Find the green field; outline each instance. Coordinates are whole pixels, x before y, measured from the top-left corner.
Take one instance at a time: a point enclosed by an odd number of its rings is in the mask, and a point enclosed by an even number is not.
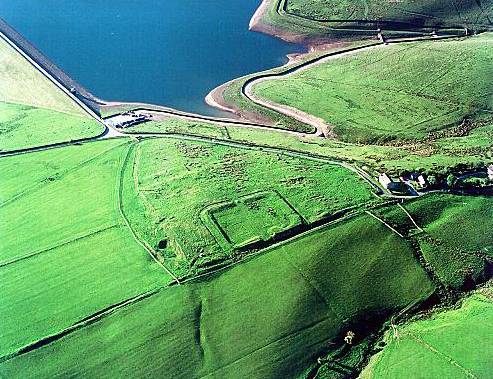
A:
[[[224,250],[231,248],[241,248],[253,243],[261,241],[269,241],[276,235],[299,225],[304,221],[300,216],[285,199],[275,192],[259,192],[239,198],[233,202],[220,203],[212,206],[205,210],[203,214],[203,220],[211,233],[221,246],[222,244]]]
[[[490,63],[493,58],[493,40],[490,33],[468,39],[442,42],[427,42],[382,46],[340,57],[295,73],[289,76],[257,83],[254,88],[257,95],[273,102],[294,107],[323,119],[333,126],[333,130],[341,140],[353,142],[381,142],[398,139],[415,140],[428,138],[432,132],[436,132],[461,124],[465,118],[474,119],[492,110],[491,81],[487,79],[493,75],[493,69]]]
[[[449,247],[472,253],[477,252],[491,256],[493,252],[493,236],[490,232],[493,223],[492,206],[493,201],[491,197],[485,196],[462,196],[447,194],[432,194],[409,203],[406,207],[416,221],[431,237],[444,243]],[[395,222],[401,222],[395,218]]]
[[[98,143],[99,151],[92,156],[84,155],[86,144],[73,152],[79,164],[45,182],[40,187],[35,185],[21,196],[0,207],[0,223],[2,238],[0,242],[0,257],[2,261],[12,259],[54,246],[88,232],[120,223],[117,205],[118,177],[121,156],[128,145],[127,139],[108,142]],[[23,155],[8,159],[8,164],[17,164],[17,173],[21,172]],[[53,150],[45,164],[57,161],[57,150]],[[81,162],[80,154],[86,159]],[[25,188],[19,187],[17,193]],[[94,153],[92,148],[89,152]]]
[[[8,377],[51,377],[65,374],[87,377],[136,377],[161,376],[171,372],[173,377],[186,378],[203,376],[235,378],[254,377],[295,377],[306,371],[319,353],[341,343],[341,333],[351,327],[360,337],[379,324],[381,316],[427,298],[435,289],[415,259],[409,245],[367,215],[328,229],[323,229],[271,250],[208,280],[162,290],[158,294],[106,317],[53,343],[0,364],[0,373]],[[355,322],[360,319],[368,320],[361,325]],[[95,350],[103,350],[105,354],[94,354]]]
[[[103,309],[164,285],[171,279],[136,242],[124,224],[118,210],[118,181],[124,155],[129,146],[129,141],[125,139],[94,143],[4,158],[0,159],[0,166],[5,179],[0,190],[0,272],[0,290],[2,322],[0,328],[0,356],[4,356],[40,339],[58,332]]]
[[[470,252],[474,252],[479,251],[493,258],[493,235],[490,231],[493,226],[493,200],[489,197],[472,197],[460,197],[455,199],[451,198],[447,207],[439,217],[427,226],[429,233],[436,238],[447,242],[451,247]],[[457,225],[462,226],[457,229]]]
[[[92,137],[103,133],[104,127],[96,121],[89,117],[87,113],[59,88],[54,84],[2,39],[0,38],[0,80],[1,84],[0,89],[0,152],[21,149],[84,138]]]
[[[492,199],[488,197],[438,194],[427,196],[404,205],[418,225],[424,229],[424,233],[420,233],[403,211],[397,207],[390,207],[378,211],[380,216],[384,218],[388,223],[405,235],[415,235],[417,244],[419,245],[425,261],[445,286],[458,290],[471,287],[488,278],[487,262],[493,255],[493,236],[489,231],[493,225],[493,217],[491,213]]]
[[[0,378],[261,378],[334,379],[363,378],[489,378],[493,369],[493,296],[491,279],[493,254],[493,197],[442,192],[406,199],[376,194],[372,177],[386,171],[395,178],[407,170],[427,175],[466,171],[458,166],[482,168],[493,162],[493,33],[443,40],[383,44],[327,59],[301,70],[293,67],[331,52],[374,43],[377,26],[389,38],[439,28],[467,27],[475,31],[491,27],[493,0],[421,0],[270,0],[264,22],[288,32],[282,37],[300,42],[310,36],[322,37],[312,43],[332,43],[328,51],[315,50],[267,72],[272,76],[254,86],[256,96],[318,116],[331,126],[335,138],[315,137],[313,127],[253,102],[242,91],[254,74],[232,81],[223,89],[224,100],[246,119],[267,120],[272,127],[262,128],[155,112],[152,121],[120,130],[130,135],[89,142],[104,131],[104,127],[3,40],[0,43]],[[8,154],[4,152],[72,141],[69,146]],[[105,114],[129,110],[137,104],[103,106]],[[363,37],[341,43],[336,37]]]
[[[47,109],[32,107],[33,106],[5,103],[0,101],[0,152],[28,148],[55,143],[93,137],[103,133],[104,127],[96,121],[87,117],[80,115],[64,113]]]
[[[398,173],[404,170],[414,171],[418,168],[430,170],[438,170],[460,164],[475,164],[491,160],[492,133],[493,125],[487,124],[472,130],[469,134],[415,142],[402,146],[366,145],[343,142],[331,139],[324,139],[312,136],[298,136],[287,134],[282,134],[274,130],[254,129],[238,125],[203,125],[193,122],[185,122],[181,120],[172,118],[168,120],[152,123],[145,123],[126,130],[131,133],[144,132],[171,134],[177,133],[185,135],[224,139],[242,143],[248,145],[286,149],[298,152],[313,154],[370,167],[378,171],[385,171],[391,173]]]
[[[213,123],[191,121],[172,117],[166,119],[161,121],[151,121],[136,125],[126,130],[129,134],[140,133],[152,133],[173,134],[200,135],[215,138],[227,138],[227,131],[226,127]]]
[[[465,288],[470,289],[477,282],[482,281],[485,270],[486,264],[485,260],[481,257],[472,253],[468,253],[457,249],[453,249],[443,244],[443,242],[429,238],[420,240],[419,243],[423,256],[426,261],[434,271],[442,283],[446,286],[455,289],[460,290]]]
[[[126,165],[124,196],[124,206],[136,230],[155,250],[161,241],[166,247],[161,253],[179,275],[196,271],[213,260],[226,258],[233,252],[231,248],[223,250],[204,223],[201,214],[212,205],[223,202],[233,202],[244,196],[261,191],[275,191],[286,200],[305,221],[311,223],[346,208],[377,200],[371,192],[371,187],[354,173],[339,166],[233,145],[216,145],[206,142],[163,138],[145,140],[137,144]],[[272,203],[275,213],[286,208],[286,202]],[[247,227],[252,220],[244,219],[240,228]],[[240,220],[240,216],[230,212],[229,216]],[[269,166],[269,173],[264,171]],[[237,213],[242,208],[235,208]],[[183,206],[184,198],[187,206]]]
[[[387,344],[383,350],[371,359],[370,363],[361,375],[359,379],[414,378],[489,378],[493,369],[493,340],[491,332],[491,327],[493,323],[493,304],[490,291],[488,296],[475,294],[464,300],[460,308],[434,314],[430,318],[417,321],[398,327],[394,333],[389,332],[385,339]]]

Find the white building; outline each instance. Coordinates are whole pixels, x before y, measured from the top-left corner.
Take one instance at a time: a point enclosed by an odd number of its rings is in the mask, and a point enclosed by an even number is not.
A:
[[[487,169],[488,177],[491,180],[493,180],[493,164],[492,164],[490,165],[489,165]]]
[[[393,183],[392,179],[385,173],[381,173],[378,179],[380,183],[384,188],[388,189],[390,185],[391,184]]]
[[[425,179],[423,175],[419,175],[417,179],[417,182],[421,188],[426,187],[427,184]]]

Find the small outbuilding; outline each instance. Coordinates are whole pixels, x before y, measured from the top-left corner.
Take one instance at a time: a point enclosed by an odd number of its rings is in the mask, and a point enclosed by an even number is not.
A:
[[[417,178],[416,182],[417,182],[419,186],[423,188],[427,186],[427,183],[425,177],[423,175],[419,175]]]
[[[385,173],[381,173],[378,179],[380,183],[384,188],[389,189],[389,187],[393,182],[391,178]]]
[[[493,180],[493,164],[492,164],[488,166],[487,170],[488,178],[491,180]]]

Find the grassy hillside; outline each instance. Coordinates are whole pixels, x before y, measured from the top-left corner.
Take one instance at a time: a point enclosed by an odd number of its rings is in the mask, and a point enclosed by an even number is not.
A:
[[[135,227],[154,249],[158,250],[161,241],[161,253],[178,273],[183,274],[193,272],[208,265],[214,260],[227,258],[236,251],[238,247],[268,240],[281,232],[301,224],[310,224],[346,208],[377,200],[371,193],[371,187],[353,172],[340,166],[251,149],[230,146],[214,145],[209,143],[169,139],[149,139],[137,145],[127,164],[125,194],[125,206]],[[276,200],[270,204],[259,199],[252,202],[244,199],[259,193]],[[227,217],[234,224],[224,226],[223,217]],[[270,218],[271,224],[261,225],[265,218]],[[143,207],[135,210],[137,202]]]
[[[488,197],[447,195],[441,194],[428,196],[406,204],[405,207],[419,226],[423,228],[424,232],[416,234],[417,230],[405,213],[397,206],[380,211],[380,215],[393,226],[405,234],[415,234],[417,243],[420,247],[424,259],[440,280],[445,286],[457,289],[469,288],[478,282],[484,281],[489,270],[487,262],[493,257],[493,236],[489,231],[493,227],[492,199]]]
[[[86,117],[82,115],[69,114],[51,110],[24,105],[8,103],[4,103],[0,101],[0,151],[8,151],[33,147],[60,142],[70,141],[76,139],[89,138],[101,134],[104,130],[103,126],[95,120]]]
[[[123,157],[128,145],[127,139],[86,144],[81,146],[53,150],[0,159],[0,165],[4,178],[0,191],[2,202],[0,206],[0,292],[2,321],[0,325],[0,356],[4,356],[40,339],[69,327],[82,319],[113,305],[166,284],[170,278],[135,241],[122,220],[118,210],[118,182]]]
[[[285,149],[324,156],[336,160],[342,160],[362,166],[368,166],[381,171],[396,173],[406,170],[414,171],[418,168],[432,170],[438,170],[460,164],[472,164],[490,162],[491,156],[493,125],[486,122],[482,126],[477,125],[468,133],[462,133],[460,127],[449,130],[443,138],[424,140],[398,146],[386,145],[363,145],[309,136],[300,137],[271,130],[247,128],[241,125],[231,125],[225,126],[214,124],[205,124],[186,121],[170,118],[159,122],[145,123],[126,130],[131,133],[141,131],[168,134],[178,133],[190,136],[201,136],[241,142],[249,145],[253,144],[265,147],[271,147]]]
[[[0,89],[0,101],[28,105],[34,107],[54,110],[60,112],[83,116],[85,115],[80,107],[57,87],[4,40],[0,38],[0,68],[0,82],[2,82]]]
[[[468,377],[487,378],[491,376],[493,356],[493,340],[491,332],[491,326],[493,322],[493,302],[489,291],[489,297],[481,294],[476,294],[465,300],[459,309],[440,312],[433,315],[428,319],[419,320],[399,327],[392,333],[388,333],[385,340],[387,344],[382,352],[372,358],[369,365],[360,376],[360,379],[408,378],[411,371],[414,378],[437,378],[441,377],[455,379]]]
[[[402,0],[398,1],[388,0],[379,1],[375,0],[356,1],[346,0],[271,0],[266,3],[266,9],[262,19],[262,25],[257,28],[261,30],[280,35],[284,38],[293,41],[313,42],[318,40],[351,39],[375,37],[377,29],[381,29],[387,37],[417,35],[421,33],[428,33],[432,30],[438,28],[456,34],[461,34],[464,27],[477,31],[492,30],[492,0],[477,1],[473,0],[450,1],[430,0],[417,1],[411,0]]]
[[[0,364],[0,373],[10,377],[50,377],[67,374],[86,377],[113,377],[117,376],[140,377],[169,375],[178,378],[206,376],[234,378],[255,377],[295,377],[305,371],[318,354],[342,343],[342,335],[349,328],[353,329],[359,338],[379,323],[381,317],[427,297],[434,291],[433,286],[415,259],[409,245],[368,215],[343,224],[311,234],[279,247],[208,280],[166,289],[151,297],[106,317],[102,320],[53,343]],[[361,318],[368,320],[359,326],[354,323]],[[94,354],[95,350],[104,350],[105,354]]]
[[[492,0],[485,0],[480,2],[472,0],[465,0],[456,2],[435,0],[425,0],[421,1],[409,0],[396,1],[392,0],[367,0],[363,1],[339,0],[286,0],[286,9],[289,13],[317,20],[330,20],[335,21],[344,20],[386,21],[406,24],[416,27],[479,25],[491,25],[491,20],[493,5]]]
[[[0,38],[0,80],[1,84],[0,89],[0,151],[6,151],[90,137],[104,132],[103,126],[91,118],[71,99],[32,65],[4,40]]]
[[[493,58],[493,38],[491,33],[463,40],[383,46],[337,58],[295,73],[288,77],[278,78],[258,83],[254,88],[257,95],[273,102],[294,107],[323,119],[333,126],[333,131],[344,141],[365,143],[401,139],[413,140],[429,138],[430,134],[461,124],[466,119],[472,120],[492,110],[493,102],[491,91],[493,68],[490,63]]]

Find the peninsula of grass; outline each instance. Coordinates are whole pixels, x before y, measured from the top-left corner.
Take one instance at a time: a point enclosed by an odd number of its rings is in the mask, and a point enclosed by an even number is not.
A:
[[[488,114],[492,111],[493,105],[490,94],[492,85],[488,79],[493,73],[490,62],[493,58],[493,38],[490,33],[462,40],[426,42],[398,45],[380,46],[336,58],[296,72],[290,75],[260,82],[253,87],[256,95],[278,104],[290,106],[323,119],[333,127],[333,131],[343,142],[378,143],[395,140],[424,140],[435,134]]]
[[[54,377],[65,372],[84,377],[150,377],[172,372],[173,377],[199,377],[208,376],[233,378],[256,377],[300,378],[320,353],[341,345],[344,333],[350,328],[360,337],[364,337],[368,331],[379,327],[382,318],[410,305],[424,300],[435,290],[423,269],[418,264],[409,245],[368,215],[346,223],[314,232],[278,247],[209,279],[163,290],[150,297],[116,312],[95,323],[31,352],[0,363],[0,372],[8,377],[29,376]],[[105,354],[93,354],[103,350]]]
[[[477,293],[464,300],[460,308],[434,314],[429,318],[409,323],[388,332],[385,339],[386,345],[383,351],[372,357],[370,363],[360,376],[361,379],[375,379],[406,378],[412,372],[414,377],[425,377],[458,379],[467,377],[488,378],[491,374],[491,358],[493,354],[493,339],[490,331],[493,320],[493,302],[491,298],[491,292],[487,290],[485,294]]]

